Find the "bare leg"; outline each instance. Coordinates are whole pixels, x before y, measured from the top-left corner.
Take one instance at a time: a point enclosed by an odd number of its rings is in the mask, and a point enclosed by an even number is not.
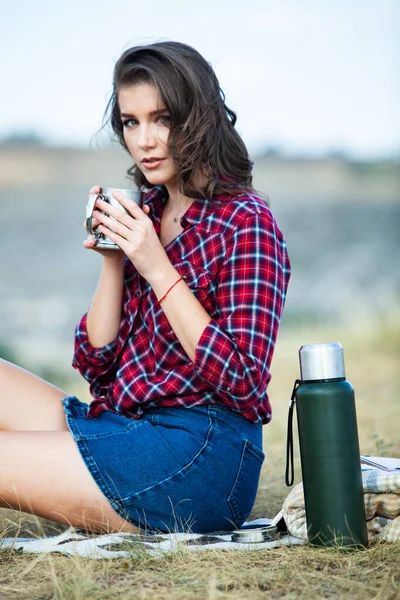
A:
[[[99,532],[123,531],[134,532],[139,531],[116,513],[93,479],[82,458],[67,425],[62,400],[69,394],[38,377],[0,358],[0,507],[23,511],[51,520],[73,526]]]
[[[0,461],[0,506],[31,513],[44,518],[78,528],[82,528],[97,532],[139,532],[136,528],[116,513],[93,479],[82,459],[70,432],[0,432],[0,456],[8,459]]]
[[[69,394],[23,369],[0,358],[0,431],[29,431],[33,430],[50,431],[68,431],[62,401]]]

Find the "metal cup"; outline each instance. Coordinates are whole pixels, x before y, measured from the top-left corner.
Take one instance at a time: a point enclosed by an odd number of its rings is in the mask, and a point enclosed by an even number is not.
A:
[[[95,207],[95,203],[98,198],[118,209],[126,213],[127,213],[126,209],[112,196],[112,191],[119,191],[136,203],[139,207],[143,207],[144,192],[133,190],[114,188],[101,188],[101,192],[97,194],[91,194],[86,208],[86,229],[88,233],[93,236],[96,242],[96,248],[119,250],[119,246],[110,239],[92,227],[93,212]],[[112,219],[111,215],[107,215]]]

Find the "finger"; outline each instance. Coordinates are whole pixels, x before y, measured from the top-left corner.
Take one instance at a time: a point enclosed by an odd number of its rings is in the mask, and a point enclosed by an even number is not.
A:
[[[120,203],[134,218],[139,220],[143,220],[147,219],[147,215],[143,211],[135,202],[120,192],[113,190],[112,193],[113,197],[117,199]]]
[[[110,231],[127,240],[128,240],[130,235],[132,234],[132,230],[121,223],[102,214],[100,217],[101,219],[101,224],[99,225],[98,230],[108,236],[108,234],[105,230]]]
[[[99,199],[96,202],[96,208],[99,210],[94,210],[93,214],[98,221],[105,222],[103,218],[107,215],[111,216],[115,220],[119,222],[124,224],[128,229],[132,228],[133,224],[132,216],[124,211]]]
[[[89,236],[83,243],[84,247],[89,249],[93,248],[97,245],[97,241],[91,236]]]
[[[97,227],[100,222],[100,218],[103,214],[101,211],[95,210],[92,215],[92,227]]]
[[[89,192],[89,195],[93,194],[100,193],[101,189],[101,187],[99,186],[95,186],[91,188]]]
[[[119,248],[123,250],[124,245],[127,243],[126,239],[125,239],[119,235],[119,234],[103,225],[99,225],[99,231],[116,244]]]
[[[99,222],[99,220],[95,218],[92,217],[92,229],[96,228],[98,226]],[[87,231],[86,224],[86,218],[82,225],[85,230],[86,231]]]

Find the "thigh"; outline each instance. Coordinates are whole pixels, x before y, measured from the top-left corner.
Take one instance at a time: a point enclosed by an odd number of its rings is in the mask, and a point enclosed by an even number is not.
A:
[[[0,461],[0,506],[28,512],[38,516],[75,527],[100,532],[127,531],[136,532],[136,528],[126,521],[114,510],[93,479],[82,459],[70,432],[0,432],[0,456],[7,456],[7,461]]]
[[[46,431],[68,431],[62,401],[68,394],[62,390],[27,371],[0,358],[0,430],[5,431],[35,430]]]

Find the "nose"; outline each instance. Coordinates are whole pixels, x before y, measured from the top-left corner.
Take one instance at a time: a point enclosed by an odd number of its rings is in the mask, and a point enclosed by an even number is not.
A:
[[[153,131],[151,124],[142,124],[140,127],[138,139],[138,144],[141,149],[145,150],[156,147],[157,142],[156,141],[155,131]]]

